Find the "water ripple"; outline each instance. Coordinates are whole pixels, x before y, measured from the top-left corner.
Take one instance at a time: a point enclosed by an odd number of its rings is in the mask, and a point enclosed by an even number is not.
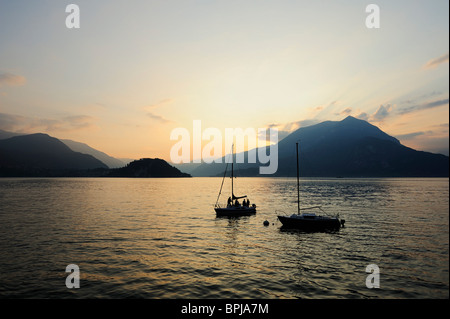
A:
[[[0,298],[262,298],[449,298],[449,282],[448,179],[301,179],[301,198],[305,205],[323,205],[330,214],[339,213],[346,221],[346,227],[337,232],[323,233],[307,233],[281,230],[275,211],[289,212],[296,209],[296,180],[288,178],[243,178],[239,180],[239,192],[249,194],[258,207],[257,215],[234,219],[216,218],[212,209],[221,180],[216,178],[170,179],[0,179]],[[381,289],[368,289],[364,283],[368,274],[364,271],[369,264],[377,264],[380,268]],[[80,268],[80,289],[67,289],[65,266],[76,263]],[[267,219],[271,224],[266,227],[261,223]]]

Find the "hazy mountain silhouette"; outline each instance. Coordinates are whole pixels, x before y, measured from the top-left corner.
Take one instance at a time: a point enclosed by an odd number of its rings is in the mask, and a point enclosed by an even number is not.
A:
[[[279,156],[283,157],[288,153],[292,153],[290,150],[295,143],[300,140],[302,150],[306,151],[334,143],[341,144],[349,144],[358,141],[362,138],[369,137],[390,141],[400,146],[400,142],[395,138],[385,133],[375,126],[363,120],[357,119],[351,116],[349,116],[341,121],[327,121],[314,125],[298,129],[279,142]]]
[[[449,157],[444,155],[418,151],[404,146],[395,138],[385,133],[375,126],[365,121],[350,116],[341,121],[328,121],[296,130],[278,143],[278,171],[273,175],[260,175],[264,176],[296,176],[296,162],[295,143],[299,141],[300,149],[300,176],[337,177],[337,176],[358,177],[448,177]],[[226,164],[216,164],[203,164],[190,172],[194,176],[219,176],[223,173]],[[247,158],[249,152],[244,152],[245,163],[239,163],[235,165],[236,173],[242,176],[259,176],[259,164],[249,164]],[[183,166],[178,166],[181,170]]]
[[[124,158],[116,158],[125,164],[122,165],[125,166],[131,162],[135,160],[136,159]]]
[[[46,134],[38,133],[36,134],[22,135],[0,140],[0,176],[33,176],[46,175],[48,171],[61,171],[99,169],[104,169],[108,168],[105,164],[92,156],[72,151],[70,148],[59,140]]]
[[[86,144],[66,139],[60,139],[60,141],[67,145],[71,149],[76,152],[78,152],[91,155],[105,164],[110,168],[119,168],[124,166],[127,164],[123,161],[110,156],[105,153],[95,149]]]
[[[107,176],[114,177],[191,177],[190,175],[182,172],[178,169],[170,165],[165,161],[161,159],[157,158],[153,159],[147,158],[142,159],[130,162],[127,166],[120,168],[110,170]]]
[[[110,168],[117,168],[122,167],[132,161],[132,159],[118,159],[110,156],[105,153],[95,149],[84,143],[79,142],[67,139],[58,139],[62,142],[68,146],[73,151],[85,154],[91,155],[108,166]],[[16,136],[30,135],[25,133],[17,133],[0,130],[0,140],[5,139]]]
[[[20,133],[15,133],[6,131],[0,129],[0,140],[5,139],[16,136],[25,135]]]
[[[347,177],[449,177],[449,156],[419,151],[403,146],[398,140],[365,121],[350,116],[341,121],[328,121],[296,130],[278,143],[278,171],[273,175],[260,175],[264,176],[296,176],[295,142],[300,142],[300,176]],[[121,165],[117,160],[82,143],[64,140],[72,149],[60,140],[41,133],[25,135],[0,130],[0,176],[110,176],[133,177],[185,177],[190,175],[180,171],[187,171],[194,176],[222,176],[226,165],[223,157],[222,164],[179,164],[174,167],[160,159],[143,159],[131,162],[124,167],[108,170],[108,166],[117,167]],[[235,164],[236,175],[245,176],[259,176],[259,163],[253,164],[248,163],[248,152],[244,152],[245,162]],[[104,162],[97,158],[104,158]]]
[[[42,133],[31,134],[13,133],[0,130],[0,176],[66,176],[121,177],[190,177],[190,175],[182,172],[161,159],[143,159],[136,161],[125,159],[128,164],[114,158],[83,143],[67,140],[61,140]]]
[[[169,164],[177,168],[186,173],[191,174],[192,170],[193,171],[202,165],[202,163],[183,163],[179,164],[171,163]]]

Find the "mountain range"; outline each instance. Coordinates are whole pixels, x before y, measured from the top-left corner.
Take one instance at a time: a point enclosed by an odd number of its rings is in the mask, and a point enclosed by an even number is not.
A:
[[[321,177],[449,177],[449,156],[414,150],[403,145],[395,138],[382,131],[377,127],[365,121],[350,116],[341,121],[327,121],[314,125],[301,128],[293,132],[278,143],[278,171],[273,175],[259,175],[259,163],[254,164],[248,163],[248,152],[244,152],[244,163],[234,164],[235,171],[237,176],[296,176],[296,157],[295,144],[299,142],[300,176]],[[223,176],[226,164],[223,156],[222,163],[201,164],[196,167],[191,167],[190,174],[194,176]],[[176,166],[183,171],[183,164]],[[270,151],[265,148],[267,155]]]
[[[125,166],[129,162],[133,160],[126,161],[128,162],[110,156],[105,153],[95,149],[86,144],[66,139],[61,139],[61,142],[68,146],[73,151],[91,155],[105,164],[110,168],[119,168]]]
[[[105,164],[91,155],[75,152],[59,140],[46,134],[37,133],[35,134],[14,136],[6,139],[0,140],[0,176],[39,176],[49,174],[60,174],[65,171],[74,171],[94,169],[109,169]]]
[[[176,168],[171,166],[166,162],[160,159],[143,159],[125,164],[121,160],[111,157],[104,153],[94,149],[85,144],[69,140],[62,140],[40,133],[24,135],[0,130],[0,177],[35,177],[42,176],[57,177],[61,176],[76,177],[81,176],[104,177],[190,177],[190,175],[181,172]]]
[[[449,177],[449,156],[414,150],[403,145],[399,141],[368,122],[350,116],[341,121],[327,121],[314,125],[300,128],[278,142],[278,169],[274,175],[259,175],[260,163],[248,163],[248,152],[244,152],[244,163],[233,164],[237,176],[296,176],[296,161],[295,144],[299,142],[300,176],[323,177]],[[86,144],[70,140],[60,140],[43,133],[29,134],[12,133],[0,130],[0,176],[98,176],[161,177],[208,176],[223,176],[226,167],[224,156],[221,163],[204,163],[170,164],[160,159],[142,159],[137,161],[117,159],[91,147]],[[268,155],[269,151],[267,146],[264,150]]]

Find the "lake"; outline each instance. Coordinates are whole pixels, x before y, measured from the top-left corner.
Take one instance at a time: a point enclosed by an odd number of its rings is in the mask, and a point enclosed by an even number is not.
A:
[[[0,183],[0,298],[142,298],[157,299],[256,298],[260,299],[323,298],[449,298],[449,178],[325,179],[300,179],[301,206],[321,205],[326,212],[346,220],[345,227],[336,232],[305,233],[280,229],[277,213],[288,214],[297,212],[296,178],[239,178],[235,180],[235,195],[248,195],[251,202],[257,204],[257,215],[238,218],[216,218],[214,208],[222,178],[141,179],[118,178],[1,178]],[[78,265],[80,272],[80,288],[67,289],[65,282],[69,274],[65,268],[70,264]],[[366,285],[366,267],[372,264],[378,265],[380,287],[369,289]],[[225,181],[221,204],[225,203],[230,191],[229,179]],[[269,226],[262,225],[265,220],[270,222]]]

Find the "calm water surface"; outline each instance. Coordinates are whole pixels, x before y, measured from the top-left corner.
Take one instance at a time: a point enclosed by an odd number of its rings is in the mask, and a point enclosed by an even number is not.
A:
[[[103,178],[0,179],[0,297],[7,298],[307,298],[449,298],[449,179],[301,179],[301,205],[321,205],[330,214],[339,213],[346,221],[346,227],[335,233],[304,233],[281,230],[275,214],[296,212],[296,180],[288,178],[238,178],[236,194],[247,194],[258,207],[257,215],[235,219],[216,218],[213,208],[221,182],[220,178],[162,179],[109,179]],[[80,266],[80,289],[66,289],[66,267],[69,263]],[[380,267],[380,289],[366,288],[366,267],[371,263]],[[229,196],[227,187],[222,202]],[[270,222],[269,227],[262,226],[265,220]]]

